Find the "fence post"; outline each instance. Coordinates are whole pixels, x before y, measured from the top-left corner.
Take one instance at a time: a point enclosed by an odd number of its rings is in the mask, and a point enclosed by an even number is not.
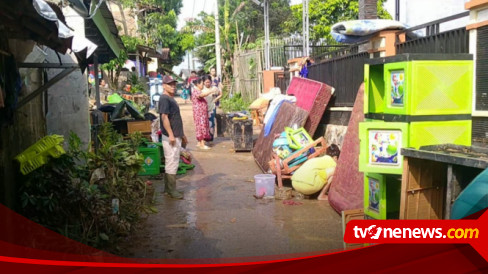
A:
[[[239,90],[240,86],[240,52],[239,50],[234,53],[234,86],[235,90],[232,91]],[[229,94],[231,91],[232,90],[229,90]]]

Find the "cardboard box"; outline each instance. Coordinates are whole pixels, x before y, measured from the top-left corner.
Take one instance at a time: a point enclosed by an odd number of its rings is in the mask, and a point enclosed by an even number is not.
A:
[[[134,132],[151,133],[151,121],[128,121],[127,124],[127,129],[129,134]]]

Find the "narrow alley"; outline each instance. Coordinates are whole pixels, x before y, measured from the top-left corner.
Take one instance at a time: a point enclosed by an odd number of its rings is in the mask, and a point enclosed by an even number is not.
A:
[[[184,192],[185,200],[174,200],[162,194],[164,188],[162,181],[151,180],[155,183],[155,203],[158,213],[150,214],[137,231],[120,246],[120,255],[125,257],[142,258],[178,259],[229,258],[245,257],[251,261],[253,256],[281,255],[302,253],[337,250],[343,247],[342,236],[341,217],[332,209],[327,201],[309,200],[305,199],[298,201],[297,205],[285,205],[282,200],[264,199],[257,199],[253,196],[255,189],[253,175],[261,173],[250,152],[233,153],[233,142],[228,138],[218,137],[210,151],[197,150],[196,145],[191,104],[184,104],[180,98],[176,98],[180,105],[186,135],[187,135],[195,169],[178,178],[177,188]]]

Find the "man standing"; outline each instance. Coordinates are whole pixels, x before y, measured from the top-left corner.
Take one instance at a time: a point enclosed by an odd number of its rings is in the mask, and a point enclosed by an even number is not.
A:
[[[175,199],[182,199],[184,195],[176,190],[176,175],[179,163],[181,147],[187,145],[187,139],[184,134],[182,120],[179,107],[174,98],[177,81],[170,76],[166,75],[163,78],[163,91],[164,91],[159,100],[159,111],[161,124],[162,138],[162,142],[165,160],[165,173],[164,182],[165,184],[164,193]]]

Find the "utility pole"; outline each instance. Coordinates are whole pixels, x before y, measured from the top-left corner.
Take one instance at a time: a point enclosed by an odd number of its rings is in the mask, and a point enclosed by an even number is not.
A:
[[[191,51],[187,50],[187,56],[188,66],[187,64],[188,70],[192,71],[191,70],[190,59],[190,52]]]
[[[396,21],[400,21],[400,0],[396,0],[395,5],[395,19]]]
[[[302,0],[302,6],[303,10],[302,17],[302,29],[303,49],[303,55],[304,57],[309,55],[309,1],[307,0]]]
[[[269,0],[264,0],[264,19],[265,37],[264,46],[265,70],[270,70],[270,43],[269,24]]]
[[[96,106],[98,110],[101,107],[100,94],[99,84],[100,80],[98,76],[99,76],[99,67],[98,54],[96,53],[93,54],[93,59],[94,63],[93,65],[94,69],[95,83],[95,92]]]
[[[220,36],[219,15],[218,0],[215,0],[215,4],[216,8],[215,13],[215,39],[216,59],[216,70],[218,77],[222,77],[221,59],[221,55]]]
[[[265,70],[270,70],[271,65],[270,64],[270,44],[269,23],[269,0],[263,0],[263,2],[261,2],[257,0],[252,0],[254,3],[264,8],[264,30],[265,34],[264,47]]]

